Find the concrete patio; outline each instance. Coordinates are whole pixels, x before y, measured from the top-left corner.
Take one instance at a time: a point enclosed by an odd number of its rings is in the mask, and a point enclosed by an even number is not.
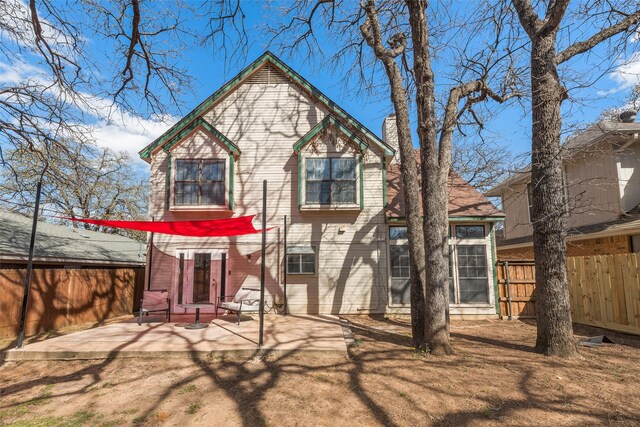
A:
[[[6,361],[130,358],[220,357],[236,355],[248,357],[266,353],[311,352],[320,356],[329,355],[347,357],[347,343],[352,340],[349,327],[336,316],[293,316],[265,315],[264,334],[264,347],[258,348],[259,323],[257,315],[252,318],[245,316],[238,326],[234,314],[211,320],[208,328],[192,330],[185,329],[184,325],[193,321],[193,316],[172,318],[172,322],[164,322],[161,317],[147,317],[140,327],[134,319],[69,334],[26,345],[22,348],[7,351],[4,357]],[[209,320],[201,315],[201,321]]]

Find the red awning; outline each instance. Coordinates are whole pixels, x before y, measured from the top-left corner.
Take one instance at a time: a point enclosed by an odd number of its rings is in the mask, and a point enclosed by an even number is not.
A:
[[[182,221],[135,221],[113,220],[85,219],[72,218],[64,217],[64,219],[92,224],[101,226],[119,228],[166,234],[199,237],[217,237],[234,236],[258,233],[262,231],[254,228],[252,221],[255,215],[224,219],[212,220]]]

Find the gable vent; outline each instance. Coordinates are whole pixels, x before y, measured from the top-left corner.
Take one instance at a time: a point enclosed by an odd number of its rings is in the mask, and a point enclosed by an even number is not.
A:
[[[285,74],[273,65],[268,63],[261,68],[247,79],[247,82],[251,84],[284,84],[288,83],[288,79]]]

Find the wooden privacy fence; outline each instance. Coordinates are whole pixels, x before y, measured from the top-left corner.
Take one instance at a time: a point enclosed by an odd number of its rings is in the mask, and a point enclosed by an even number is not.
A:
[[[511,261],[497,261],[498,288],[500,314],[502,318],[521,317],[535,317],[535,266],[533,260],[515,260]]]
[[[634,253],[629,254],[574,257],[567,257],[567,273],[573,322],[577,323],[601,327],[629,333],[640,334],[640,276],[639,255]],[[535,267],[532,261],[499,261],[497,265],[500,307],[501,317],[535,317]]]
[[[89,322],[97,322],[133,312],[136,298],[140,293],[144,285],[144,269],[120,268],[116,269],[33,269],[26,326],[26,336],[51,330],[56,330],[66,326]],[[0,339],[9,339],[17,336],[26,270],[0,270]]]

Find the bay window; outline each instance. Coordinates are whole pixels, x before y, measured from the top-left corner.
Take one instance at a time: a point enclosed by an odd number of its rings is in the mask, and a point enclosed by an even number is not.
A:
[[[449,248],[449,303],[454,305],[461,304],[489,304],[490,270],[489,266],[490,244],[488,237],[487,226],[474,224],[470,225],[450,225]],[[410,305],[410,261],[406,227],[393,226],[389,228],[390,288],[391,305]]]

